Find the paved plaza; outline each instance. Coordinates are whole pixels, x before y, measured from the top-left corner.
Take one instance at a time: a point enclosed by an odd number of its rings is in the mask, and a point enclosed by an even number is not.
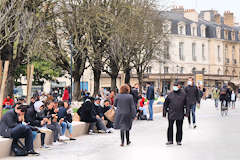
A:
[[[42,156],[36,157],[21,157],[23,158],[10,157],[6,158],[9,160],[41,160],[39,159],[48,160],[124,160],[145,160],[149,159],[158,160],[160,159],[167,160],[240,160],[240,154],[239,150],[240,142],[240,103],[237,103],[237,109],[234,110],[230,109],[228,117],[220,117],[220,111],[215,109],[214,106],[213,101],[208,100],[201,103],[201,110],[197,110],[197,129],[192,129],[188,127],[187,120],[184,121],[184,129],[183,146],[177,146],[176,144],[172,146],[165,146],[166,140],[167,120],[162,118],[162,114],[155,115],[155,120],[151,122],[145,121],[135,121],[134,127],[131,135],[132,145],[123,148],[119,146],[120,144],[120,139],[118,131],[116,131],[112,134],[101,134],[89,136],[90,135],[79,137],[77,141],[66,144],[51,147],[51,150],[39,150]]]

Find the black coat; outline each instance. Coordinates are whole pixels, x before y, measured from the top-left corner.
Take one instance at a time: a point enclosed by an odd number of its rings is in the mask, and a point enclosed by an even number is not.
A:
[[[187,86],[184,90],[186,94],[187,98],[187,105],[190,106],[191,106],[197,103],[200,103],[200,99],[199,92],[198,88],[195,86]]]
[[[187,103],[187,98],[185,92],[181,89],[177,92],[171,92],[167,97],[164,103],[163,111],[163,115],[165,118],[168,113],[168,119],[171,120],[183,120],[185,114],[189,115],[190,109],[189,107],[185,107]]]
[[[95,122],[97,121],[96,116],[97,115],[94,108],[95,108],[94,104],[92,102],[88,101],[84,102],[80,108],[79,108],[77,112],[80,117],[80,120],[84,122],[90,123]]]
[[[5,113],[2,118],[0,124],[0,135],[6,138],[10,138],[11,136],[11,130],[19,124],[22,123],[18,121],[18,116],[14,109],[12,110],[11,110]]]
[[[41,123],[42,117],[37,117],[37,113],[32,105],[31,107],[30,105],[30,108],[28,108],[26,113],[25,114],[25,122],[28,123],[29,123],[29,125],[37,127],[41,127]]]
[[[154,91],[154,87],[153,86],[149,86],[147,90],[147,91],[146,95],[148,100],[154,100],[155,98]]]
[[[138,100],[142,98],[143,97],[139,96],[139,92],[138,89],[134,88],[133,88],[131,93],[133,97],[135,105],[137,106],[138,102]]]

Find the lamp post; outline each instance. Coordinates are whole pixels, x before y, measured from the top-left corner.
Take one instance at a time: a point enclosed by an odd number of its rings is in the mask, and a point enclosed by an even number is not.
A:
[[[73,85],[72,80],[72,76],[73,70],[72,72],[73,58],[73,51],[74,53],[73,48],[72,37],[70,37],[69,41],[68,41],[70,49],[70,79],[71,83],[70,94],[70,105],[72,101],[72,89]]]
[[[178,81],[178,73],[179,65],[175,66],[177,67],[177,80],[175,81]]]

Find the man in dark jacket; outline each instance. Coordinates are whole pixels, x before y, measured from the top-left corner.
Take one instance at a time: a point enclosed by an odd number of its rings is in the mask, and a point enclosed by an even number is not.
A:
[[[185,92],[187,96],[187,106],[191,109],[190,112],[192,112],[188,115],[188,119],[190,127],[191,127],[191,113],[192,115],[193,126],[194,128],[198,127],[196,125],[196,117],[195,113],[196,109],[196,104],[199,103],[200,103],[200,99],[199,92],[198,88],[194,85],[193,79],[191,76],[188,80],[188,85],[189,86],[185,87]]]
[[[131,93],[133,96],[134,102],[137,108],[138,102],[138,100],[142,98],[139,94],[139,85],[137,84],[136,83],[132,89]]]
[[[149,113],[150,115],[148,120],[153,120],[153,105],[155,97],[154,92],[154,87],[149,83],[147,83],[147,91],[146,95],[148,100],[149,100],[149,104],[148,109],[149,107]]]
[[[33,146],[33,136],[31,128],[27,125],[22,124],[22,123],[24,120],[24,115],[26,111],[27,107],[25,107],[25,106],[17,103],[15,109],[9,111],[5,113],[1,120],[0,127],[0,135],[4,137],[5,138],[13,138],[13,143],[15,143],[15,145],[18,141],[18,139],[23,138],[25,139],[25,142],[26,150],[28,154],[31,154],[40,155],[34,151]]]
[[[168,113],[168,117],[169,125],[167,134],[168,142],[167,141],[166,145],[172,145],[173,143],[173,126],[175,121],[176,121],[177,131],[176,136],[177,144],[180,145],[181,145],[182,137],[182,133],[183,135],[182,129],[184,117],[184,115],[188,115],[189,109],[190,108],[185,108],[186,104],[186,95],[184,91],[185,90],[182,90],[180,85],[179,83],[175,83],[173,87],[173,92],[170,93],[167,97],[164,103],[163,113],[163,117],[167,117],[166,116]]]

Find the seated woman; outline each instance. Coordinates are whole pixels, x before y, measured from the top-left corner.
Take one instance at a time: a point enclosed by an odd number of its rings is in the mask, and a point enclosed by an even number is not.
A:
[[[111,107],[115,107],[110,105],[110,101],[109,100],[105,100],[104,103],[104,107],[102,109],[102,113],[104,116],[104,120],[107,120],[107,124],[106,127],[110,129],[111,128],[113,128],[113,122],[112,122],[104,115],[107,111],[111,109]]]
[[[60,134],[65,135],[66,129],[68,129],[70,135],[70,139],[68,140],[77,140],[72,137],[72,114],[73,112],[70,105],[69,105],[67,101],[63,101],[65,102],[59,102],[59,107],[60,105],[59,109],[58,116],[60,124],[62,128],[62,133]]]

